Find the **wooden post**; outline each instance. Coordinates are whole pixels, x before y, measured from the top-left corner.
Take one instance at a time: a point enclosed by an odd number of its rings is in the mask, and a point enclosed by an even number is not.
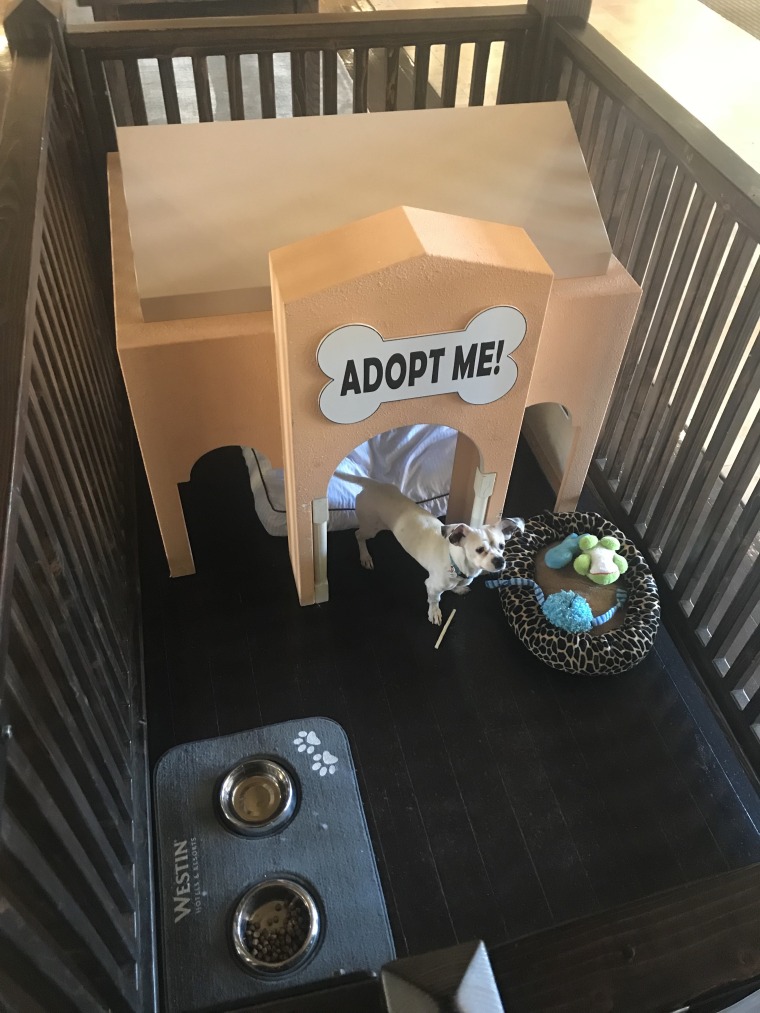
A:
[[[530,96],[530,101],[541,101],[554,96],[545,94],[550,62],[552,41],[551,34],[551,22],[559,19],[586,23],[591,9],[591,0],[528,0],[528,5],[542,17],[542,23],[537,44],[535,49]]]
[[[57,51],[58,55],[62,55],[63,48],[61,28],[62,22],[62,8],[60,0],[18,0],[9,4],[4,23],[4,28],[11,50],[16,53],[28,56],[46,55],[49,46],[53,45]]]
[[[382,966],[381,977],[389,1013],[444,1013],[449,1010],[457,1010],[461,1013],[505,1013],[484,943],[478,940],[428,953],[399,959]]]

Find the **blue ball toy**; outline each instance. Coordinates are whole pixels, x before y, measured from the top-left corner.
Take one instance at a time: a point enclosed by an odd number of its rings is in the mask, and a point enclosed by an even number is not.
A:
[[[551,547],[545,552],[544,559],[545,564],[550,568],[555,569],[560,569],[570,563],[581,551],[578,544],[580,536],[574,533],[569,535],[560,543]]]
[[[593,616],[591,608],[587,601],[580,595],[575,592],[563,590],[548,596],[542,606],[542,610],[547,619],[554,625],[571,633],[585,632],[591,629]]]

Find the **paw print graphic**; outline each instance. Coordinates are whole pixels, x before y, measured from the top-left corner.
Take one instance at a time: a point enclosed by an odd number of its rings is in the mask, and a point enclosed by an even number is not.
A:
[[[293,741],[298,748],[299,753],[305,752],[309,755],[313,754],[315,747],[321,745],[321,741],[313,731],[305,731],[299,731],[298,736]]]
[[[328,773],[332,775],[335,771],[338,758],[330,753],[326,749],[320,754],[314,754],[313,759],[312,770],[318,771],[320,776],[324,776]]]

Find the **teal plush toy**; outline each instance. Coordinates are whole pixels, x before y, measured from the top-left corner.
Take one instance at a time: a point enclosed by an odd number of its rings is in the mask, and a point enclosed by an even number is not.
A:
[[[544,562],[549,568],[556,569],[560,569],[571,562],[581,551],[578,544],[580,536],[575,533],[570,533],[562,542],[547,549],[544,555]]]
[[[628,567],[627,561],[617,553],[621,546],[618,540],[612,536],[605,536],[600,539],[590,534],[584,534],[579,538],[578,545],[581,552],[574,561],[573,566],[577,573],[587,577],[597,585],[608,585],[617,580],[619,576],[627,571]]]

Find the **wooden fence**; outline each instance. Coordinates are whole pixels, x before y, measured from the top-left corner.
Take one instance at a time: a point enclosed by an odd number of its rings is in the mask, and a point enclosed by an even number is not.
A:
[[[568,101],[615,254],[643,288],[643,300],[596,453],[593,479],[610,512],[647,552],[663,591],[669,628],[701,674],[757,772],[760,767],[760,573],[755,564],[760,546],[760,342],[760,177],[592,29],[555,24],[545,96]]]
[[[287,114],[338,113],[341,88],[350,92],[345,111],[358,112],[453,105],[459,100],[475,106],[485,102],[487,83],[492,82],[491,103],[528,100],[541,18],[527,6],[354,14],[293,15],[112,23],[72,26],[66,36],[90,131],[102,151],[115,149],[113,124],[173,123]],[[150,115],[146,87],[152,76],[163,96],[163,104]],[[473,47],[472,69],[465,74],[459,55],[466,44]],[[187,81],[195,101],[181,101],[177,83],[181,74]],[[276,79],[276,61],[287,60],[286,72]],[[440,81],[430,82],[440,58]],[[213,96],[210,82],[214,76],[216,85]]]
[[[4,1010],[102,1013],[105,1008],[123,1013],[153,1006],[152,945],[144,718],[137,618],[135,548],[132,525],[131,428],[115,352],[107,289],[107,235],[104,218],[94,214],[91,167],[81,151],[82,128],[55,21],[34,4],[31,11],[20,8],[5,22],[16,60],[0,63],[0,687],[1,694],[0,785],[3,791],[0,825],[0,1006]]]

